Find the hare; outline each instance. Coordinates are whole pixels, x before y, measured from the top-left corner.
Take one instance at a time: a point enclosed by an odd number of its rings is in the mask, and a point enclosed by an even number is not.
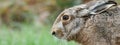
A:
[[[52,28],[52,35],[53,35],[60,39],[64,39],[68,41],[75,41],[83,45],[120,45],[120,8],[115,1],[108,1],[101,3],[99,3],[99,1],[97,2],[93,2],[93,4],[88,3],[84,4],[83,4],[76,6],[66,9],[61,13],[60,14],[55,21]]]

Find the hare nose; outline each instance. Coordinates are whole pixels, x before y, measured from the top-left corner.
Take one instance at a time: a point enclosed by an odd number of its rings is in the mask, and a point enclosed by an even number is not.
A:
[[[53,30],[52,35],[56,35],[56,32],[54,31]]]

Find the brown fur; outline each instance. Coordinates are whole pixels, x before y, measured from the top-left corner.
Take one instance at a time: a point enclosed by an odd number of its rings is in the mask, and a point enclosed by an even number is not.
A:
[[[120,45],[120,18],[119,20],[120,16],[120,13],[119,15],[120,11],[119,12],[120,8],[117,7],[117,8],[109,10],[104,13],[97,15],[91,17],[93,18],[88,19],[85,26],[83,30],[80,30],[78,34],[75,35],[79,37],[77,38],[72,39],[80,43],[83,43],[83,45]]]
[[[53,25],[52,30],[53,35],[54,35],[59,38],[62,39],[68,40],[69,41],[73,40],[77,42],[82,44],[83,45],[120,45],[120,7],[118,6],[114,6],[103,12],[102,13],[89,16],[85,16],[87,15],[87,11],[83,9],[86,9],[81,7],[84,7],[84,5],[80,5],[80,6],[73,7],[65,10],[59,15]],[[60,19],[65,15],[69,15],[70,19],[71,20],[67,20],[67,21]]]

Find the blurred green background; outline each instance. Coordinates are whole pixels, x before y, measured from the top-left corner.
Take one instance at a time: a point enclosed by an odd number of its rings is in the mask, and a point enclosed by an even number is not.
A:
[[[0,0],[0,45],[76,45],[76,43],[72,41],[68,42],[67,41],[58,39],[51,35],[50,31],[51,29],[51,27],[55,19],[59,14],[59,13],[65,9],[73,6],[78,5],[82,3],[88,2],[90,0]]]

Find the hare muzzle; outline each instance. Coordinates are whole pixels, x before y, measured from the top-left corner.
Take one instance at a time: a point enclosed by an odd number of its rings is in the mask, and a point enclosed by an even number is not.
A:
[[[52,35],[56,36],[56,37],[60,38],[64,36],[63,32],[60,30],[54,30],[53,32],[52,30]]]
[[[58,22],[60,23],[55,23],[53,27],[52,28],[52,33],[51,31],[52,35],[53,35],[59,38],[60,38],[64,36],[63,32],[64,28],[62,24],[62,22]]]

